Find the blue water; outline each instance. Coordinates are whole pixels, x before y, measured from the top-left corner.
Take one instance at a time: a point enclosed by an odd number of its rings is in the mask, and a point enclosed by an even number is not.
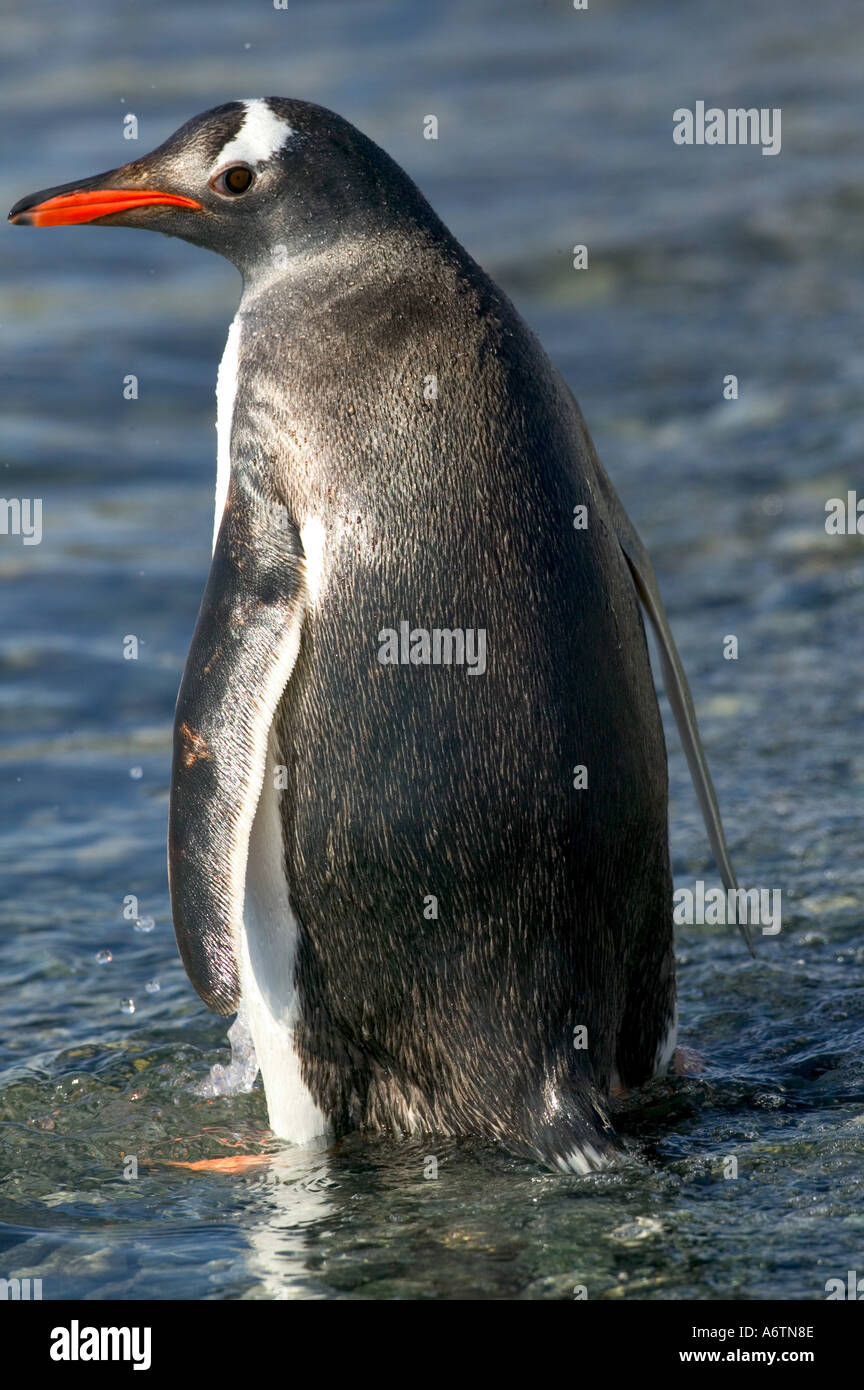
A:
[[[214,375],[240,286],[232,267],[188,246],[140,232],[82,228],[3,232],[3,495],[44,500],[43,543],[0,536],[0,757],[3,780],[0,1037],[0,1276],[42,1277],[44,1298],[570,1298],[581,1283],[591,1298],[823,1298],[825,1280],[864,1266],[861,1158],[864,1135],[864,866],[860,854],[864,769],[864,539],[825,535],[825,500],[863,486],[861,386],[864,380],[860,60],[864,14],[855,0],[718,5],[709,0],[618,0],[575,13],[564,1],[293,3],[287,12],[247,4],[101,0],[47,8],[17,2],[4,13],[0,184],[6,206],[33,190],[111,167],[160,142],[189,116],[227,99],[274,93],[321,101],[354,121],[409,170],[462,242],[509,292],[577,393],[602,457],[651,551],[693,689],[739,876],[783,893],[783,932],[760,940],[755,964],[727,928],[678,929],[682,1041],[704,1057],[701,1074],[657,1082],[620,1116],[628,1157],[614,1173],[565,1179],[482,1147],[352,1138],[334,1149],[289,1150],[271,1138],[262,1093],[205,1101],[192,1089],[225,1054],[225,1025],[198,1002],[175,955],[164,853],[172,707],[209,561],[215,452]],[[681,149],[671,142],[671,111],[697,102],[783,108],[783,152],[769,159],[752,148]],[[671,831],[676,882],[716,881],[678,740],[670,725]],[[258,1153],[262,1164],[231,1173],[170,1165]],[[130,895],[155,929],[137,932],[122,910]],[[123,140],[123,114],[139,117],[138,145]],[[589,270],[571,269],[574,244],[589,246]],[[740,400],[722,400],[726,374],[739,376]],[[125,374],[139,376],[139,400],[123,400]],[[421,138],[428,113],[439,116],[439,140]],[[728,634],[739,637],[738,661],[721,657]],[[125,637],[139,638],[139,660],[123,660]]]

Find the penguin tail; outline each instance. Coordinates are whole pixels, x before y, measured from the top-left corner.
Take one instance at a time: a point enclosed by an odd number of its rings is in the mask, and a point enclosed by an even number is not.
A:
[[[584,1176],[611,1167],[616,1155],[616,1150],[607,1142],[600,1141],[600,1145],[584,1141],[567,1151],[563,1151],[546,1160],[554,1166],[559,1172],[574,1173]]]
[[[563,1119],[558,1114],[553,1124],[545,1124],[531,1135],[529,1142],[534,1156],[546,1166],[558,1172],[579,1174],[583,1176],[612,1167],[620,1153],[612,1125],[599,1103],[596,1102]]]

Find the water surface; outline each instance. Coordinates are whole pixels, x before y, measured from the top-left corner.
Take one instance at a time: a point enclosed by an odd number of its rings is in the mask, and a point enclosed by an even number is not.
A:
[[[1,537],[0,730],[4,812],[0,1027],[0,1275],[41,1276],[45,1298],[569,1298],[584,1284],[591,1299],[822,1298],[826,1279],[864,1268],[861,1156],[864,1137],[864,878],[860,831],[864,782],[864,553],[861,538],[825,536],[824,501],[863,484],[860,70],[864,15],[854,0],[719,6],[707,0],[608,3],[577,14],[562,3],[294,3],[288,12],[226,3],[94,0],[77,6],[11,6],[5,16],[1,188],[6,200],[126,161],[123,113],[137,114],[143,152],[196,112],[239,95],[288,94],[332,105],[386,147],[414,176],[453,231],[509,292],[577,393],[603,459],[650,549],[694,692],[735,861],[744,882],[783,889],[784,926],[751,963],[732,931],[695,927],[678,930],[682,1040],[706,1058],[701,1075],[658,1082],[621,1116],[628,1154],[618,1170],[584,1179],[558,1177],[484,1147],[352,1138],[332,1149],[290,1150],[271,1139],[262,1092],[208,1101],[193,1088],[225,1054],[225,1025],[200,1004],[178,963],[170,922],[164,855],[172,707],[207,569],[212,519],[215,371],[240,284],[233,268],[180,242],[107,228],[4,234],[2,492],[44,500],[42,545]],[[670,113],[698,101],[783,108],[783,153],[675,148]],[[676,735],[669,727],[675,881],[716,880]],[[238,1174],[171,1165],[256,1153],[269,1161]],[[130,895],[154,929],[140,932],[121,914]],[[570,268],[575,243],[589,246],[589,271]],[[726,374],[739,376],[740,400],[721,399]],[[422,140],[426,114],[439,116],[439,141]],[[125,374],[139,376],[139,400],[123,401]],[[726,635],[739,637],[738,662],[721,658]],[[121,659],[127,635],[140,640],[139,660]]]

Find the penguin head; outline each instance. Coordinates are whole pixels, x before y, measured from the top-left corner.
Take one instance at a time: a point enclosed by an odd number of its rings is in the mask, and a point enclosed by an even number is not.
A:
[[[17,202],[8,216],[13,224],[43,227],[81,223],[153,229],[205,247],[231,260],[249,280],[305,252],[317,251],[342,239],[405,221],[438,221],[412,182],[380,148],[336,114],[314,104],[277,97],[227,103],[192,119],[153,152],[100,175],[40,191]]]

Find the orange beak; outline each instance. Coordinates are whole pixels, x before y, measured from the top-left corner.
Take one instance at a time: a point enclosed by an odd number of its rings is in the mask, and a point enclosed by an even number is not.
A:
[[[31,206],[13,210],[8,219],[14,224],[42,227],[85,223],[135,208],[161,204],[201,210],[203,205],[188,197],[159,191],[127,189],[101,189],[92,191],[78,190],[53,197]]]

